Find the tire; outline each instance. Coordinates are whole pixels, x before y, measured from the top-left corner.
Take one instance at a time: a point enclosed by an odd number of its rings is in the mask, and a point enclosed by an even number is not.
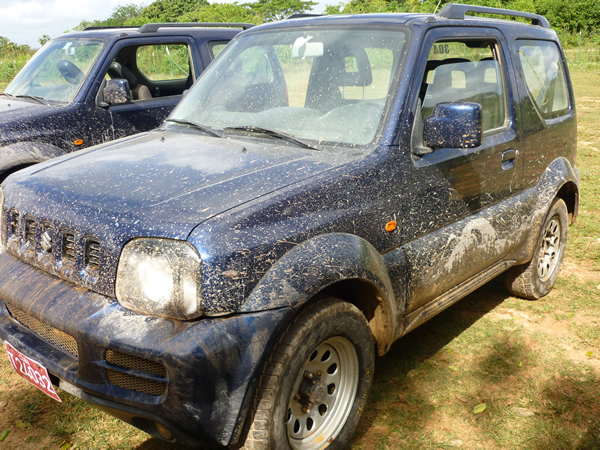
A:
[[[566,205],[562,199],[556,198],[552,204],[543,225],[536,247],[533,259],[527,264],[512,267],[505,274],[505,284],[510,293],[527,299],[536,300],[548,294],[554,285],[561,269],[567,243],[568,225],[568,214]]]
[[[361,417],[372,384],[374,363],[374,341],[365,317],[355,306],[333,297],[323,297],[299,314],[283,333],[265,366],[247,418],[245,449],[287,449],[347,448]]]

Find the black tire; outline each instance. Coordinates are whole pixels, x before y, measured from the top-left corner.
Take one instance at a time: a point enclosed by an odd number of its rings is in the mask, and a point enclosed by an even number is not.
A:
[[[367,322],[364,316],[355,306],[333,297],[322,297],[299,314],[282,335],[265,366],[247,418],[244,449],[271,449],[347,448],[361,417],[372,384],[374,364],[374,341]]]
[[[513,294],[527,299],[536,300],[548,294],[554,285],[560,272],[567,244],[568,224],[568,213],[566,205],[562,199],[558,198],[553,201],[541,230],[532,261],[526,264],[512,267],[505,274],[505,283],[508,290]]]

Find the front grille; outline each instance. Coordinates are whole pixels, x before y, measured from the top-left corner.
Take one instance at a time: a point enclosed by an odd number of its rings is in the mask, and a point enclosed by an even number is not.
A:
[[[74,265],[76,255],[75,248],[75,234],[71,231],[67,230],[63,230],[62,237],[62,255],[61,255],[63,262],[67,265]]]
[[[5,303],[10,315],[17,321],[44,340],[56,347],[78,358],[78,348],[75,339],[71,336],[49,325],[42,322],[26,313],[16,306]]]
[[[94,238],[88,237],[85,242],[84,260],[86,270],[91,271],[97,271],[100,266],[101,249],[100,244],[98,240]]]
[[[19,231],[20,219],[19,213],[15,210],[11,210],[10,213],[8,232],[11,236],[17,235]]]
[[[107,375],[110,382],[115,385],[122,388],[138,392],[156,396],[161,395],[166,391],[167,380],[166,379],[167,374],[164,366],[160,363],[109,349],[106,351],[105,360],[115,368],[107,368]],[[119,367],[120,368],[138,371],[140,375],[118,371]],[[163,378],[161,380],[156,378]]]
[[[45,271],[108,296],[114,296],[114,288],[111,280],[105,278],[102,287],[97,284],[106,275],[107,260],[110,256],[107,252],[106,246],[101,244],[100,239],[96,236],[80,232],[69,226],[65,226],[42,217],[38,217],[29,213],[21,213],[15,208],[7,209],[6,218],[6,235],[3,239],[7,252]]]
[[[34,247],[36,242],[36,238],[37,224],[35,219],[31,216],[25,216],[25,232],[24,241],[28,244]]]

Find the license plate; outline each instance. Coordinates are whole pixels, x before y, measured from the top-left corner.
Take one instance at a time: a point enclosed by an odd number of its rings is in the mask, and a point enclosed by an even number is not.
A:
[[[10,362],[17,373],[52,398],[62,403],[62,401],[54,389],[47,370],[44,366],[15,349],[12,345],[5,341],[5,346]]]

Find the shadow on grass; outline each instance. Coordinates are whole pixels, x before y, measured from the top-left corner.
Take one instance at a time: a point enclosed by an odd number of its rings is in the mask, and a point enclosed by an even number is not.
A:
[[[431,358],[476,322],[505,301],[509,295],[505,289],[502,277],[498,277],[463,299],[393,344],[391,350],[383,357],[376,360],[375,379],[370,399],[356,434],[356,439],[371,433],[378,434],[375,422],[380,413],[391,416],[394,423],[401,428],[408,427],[408,431],[417,431],[411,428],[422,426],[429,420],[435,409],[431,404],[426,393],[419,386],[419,380],[410,379],[410,372],[417,368],[429,365],[433,367],[437,364]],[[394,447],[394,442],[386,442],[385,429],[377,439],[382,439],[381,444]]]

